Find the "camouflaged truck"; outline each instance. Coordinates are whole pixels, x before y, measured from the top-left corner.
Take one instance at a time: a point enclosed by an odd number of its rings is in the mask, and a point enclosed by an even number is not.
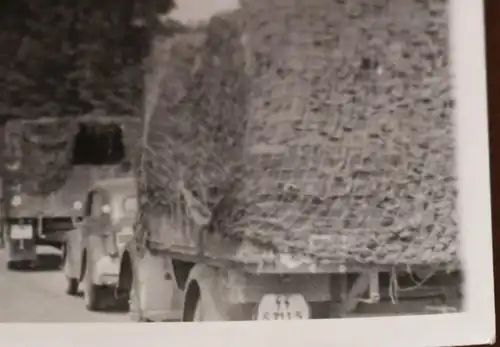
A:
[[[42,118],[35,120],[12,120],[6,123],[4,133],[2,182],[3,198],[0,215],[2,219],[1,237],[6,249],[8,269],[17,269],[34,266],[37,259],[36,245],[49,245],[61,249],[64,258],[64,244],[66,232],[75,228],[81,219],[85,195],[92,184],[101,179],[129,176],[132,166],[133,131],[137,129],[136,119],[132,117],[117,117],[97,115],[86,115],[78,118]]]
[[[117,293],[128,295],[131,318],[137,321],[222,321],[310,319],[454,312],[461,310],[462,301],[458,233],[455,216],[451,111],[446,54],[448,29],[445,2],[390,1],[352,0],[345,2],[326,0],[242,0],[240,11],[225,13],[206,13],[205,29],[190,25],[190,31],[170,38],[157,37],[152,49],[151,78],[146,80],[149,100],[144,111],[143,148],[138,180],[138,218],[131,243],[122,258]],[[409,91],[397,95],[404,84]]]

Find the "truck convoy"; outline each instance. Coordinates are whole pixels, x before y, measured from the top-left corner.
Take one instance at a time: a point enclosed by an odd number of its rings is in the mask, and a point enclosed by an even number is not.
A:
[[[173,37],[156,37],[146,84],[148,89],[143,122],[142,148],[137,170],[139,205],[134,237],[122,257],[117,293],[130,296],[130,310],[135,320],[227,321],[232,320],[284,320],[406,313],[453,312],[461,309],[461,277],[458,247],[451,85],[448,49],[447,1],[375,0],[240,0],[240,9],[216,14],[206,23],[189,27]]]
[[[79,226],[67,233],[66,242],[66,255],[63,269],[68,281],[67,294],[74,295],[78,294],[79,285],[82,284],[84,297],[87,309],[93,311],[119,306],[126,306],[127,302],[123,305],[115,294],[118,281],[120,264],[127,242],[131,239],[136,216],[137,207],[135,179],[131,177],[123,177],[96,181],[88,191],[85,198],[83,212],[83,219]],[[122,296],[120,300],[127,300],[129,296]]]
[[[154,37],[145,80],[147,97],[140,125],[126,119],[109,117],[9,122],[6,127],[2,217],[10,268],[36,259],[35,245],[44,243],[62,247],[65,232],[78,227],[109,235],[92,221],[102,221],[111,210],[98,202],[90,208],[88,191],[113,189],[114,183],[105,179],[132,175],[137,207],[129,210],[127,231],[133,223],[133,239],[99,254],[97,244],[78,240],[76,268],[70,274],[71,293],[83,281],[88,309],[99,308],[99,288],[112,286],[116,300],[128,303],[132,319],[139,321],[210,321],[310,319],[352,316],[458,312],[462,304],[458,222],[456,215],[455,147],[453,137],[451,74],[448,53],[449,32],[446,0],[425,1],[405,0],[240,0],[238,8],[214,14],[199,24],[175,24],[178,33]],[[106,262],[119,274],[103,271]],[[132,170],[121,168],[130,161]],[[92,133],[92,140],[81,140]],[[103,281],[110,274],[114,280]]]
[[[7,251],[7,267],[11,269],[32,266],[37,261],[36,245],[49,245],[63,249],[66,232],[74,228],[82,216],[84,198],[89,187],[98,179],[126,176],[130,174],[133,157],[134,137],[133,133],[137,131],[138,119],[130,117],[112,117],[93,114],[75,118],[43,118],[35,120],[10,120],[5,127],[3,150],[3,202],[1,207],[2,225],[2,235]]]

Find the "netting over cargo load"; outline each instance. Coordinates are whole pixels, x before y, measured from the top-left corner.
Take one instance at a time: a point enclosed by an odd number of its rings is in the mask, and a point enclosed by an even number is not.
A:
[[[97,165],[116,164],[129,160],[131,168],[136,156],[137,144],[141,133],[140,124],[137,119],[124,117],[83,117],[79,118],[67,117],[65,118],[45,118],[38,120],[14,120],[7,123],[5,129],[5,147],[3,153],[6,177],[11,181],[21,183],[25,193],[36,195],[48,195],[63,186],[71,173],[75,165]],[[119,141],[123,141],[123,158],[118,158],[112,162],[88,162],[87,158],[97,152],[103,157],[115,158],[106,152],[113,148],[108,145],[108,141],[118,141],[112,136],[107,136],[106,132],[112,131],[114,124],[119,133]],[[99,131],[103,132],[105,144],[81,141],[82,136],[89,136],[88,132],[97,132],[93,138],[99,138]],[[84,159],[74,158],[78,155]]]
[[[146,118],[146,154],[143,159],[143,187],[151,205],[161,204],[179,225],[186,223],[239,239],[243,238],[261,247],[281,252],[296,252],[337,261],[382,264],[448,263],[457,260],[458,230],[455,201],[456,197],[451,85],[448,47],[449,33],[446,0],[356,0],[344,1],[322,0],[242,0],[242,9],[232,15],[214,17],[204,31],[207,39],[201,41],[200,34],[183,34],[168,42],[167,55],[158,70],[176,69],[166,73],[162,87],[177,90],[161,93],[149,103],[151,116]]]

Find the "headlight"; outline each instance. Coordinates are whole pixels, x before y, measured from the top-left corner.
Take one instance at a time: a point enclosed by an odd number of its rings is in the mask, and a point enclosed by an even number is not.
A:
[[[73,204],[73,208],[76,210],[81,210],[83,206],[82,202],[78,201],[75,201]]]
[[[106,204],[102,206],[101,211],[105,214],[109,214],[111,211],[111,206],[107,204]]]
[[[22,201],[21,197],[17,195],[13,197],[11,203],[14,207],[17,207],[21,205]]]

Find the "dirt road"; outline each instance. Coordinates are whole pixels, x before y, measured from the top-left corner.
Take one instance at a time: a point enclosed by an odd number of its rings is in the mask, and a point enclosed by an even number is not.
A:
[[[89,312],[85,309],[82,297],[71,297],[65,294],[65,279],[62,271],[57,269],[58,257],[58,251],[47,247],[41,247],[39,251],[42,262],[40,269],[25,271],[7,271],[4,251],[0,249],[0,323],[8,322],[25,323],[38,322],[107,322],[130,322],[126,313],[115,312],[97,313]]]

